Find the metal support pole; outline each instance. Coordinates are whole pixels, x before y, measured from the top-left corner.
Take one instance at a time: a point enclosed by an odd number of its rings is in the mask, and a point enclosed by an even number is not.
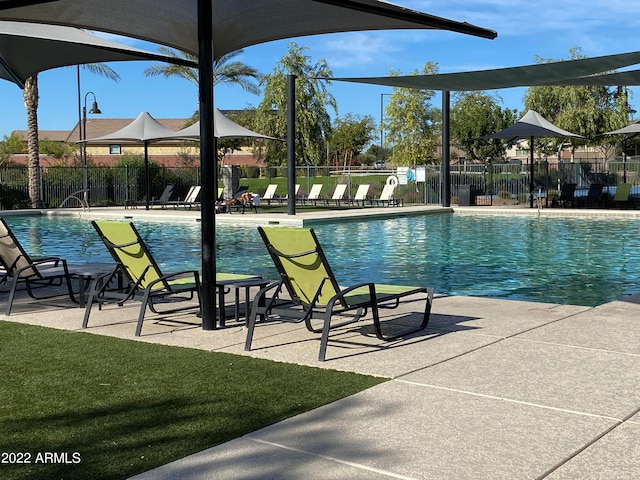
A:
[[[81,156],[83,172],[83,197],[86,208],[89,206],[88,177],[88,170],[87,159],[86,142],[85,144],[87,130],[86,126],[87,122],[87,97],[92,94],[93,98],[93,103],[89,113],[96,114],[100,114],[102,113],[98,106],[96,96],[94,92],[90,91],[84,95],[84,103],[82,109],[82,119],[80,131],[81,149]],[[78,69],[78,90],[80,87],[80,83],[79,66]]]
[[[145,209],[148,210],[150,209],[150,171],[148,159],[148,143],[146,140],[144,143],[144,161],[145,183]]]
[[[530,180],[529,184],[530,208],[534,207],[533,193],[534,187],[534,138],[535,137],[531,136],[530,141]]]
[[[287,175],[288,181],[287,186],[288,198],[287,207],[288,215],[296,215],[296,199],[295,194],[296,172],[295,143],[295,132],[296,128],[295,121],[296,112],[295,97],[295,86],[296,76],[290,73],[287,77]]]
[[[623,141],[623,152],[622,156],[623,166],[623,183],[627,183],[627,162],[626,164],[627,156],[627,138],[626,135]]]
[[[216,265],[215,242],[215,203],[217,195],[217,153],[216,140],[213,134],[214,130],[213,110],[214,106],[213,83],[213,23],[212,2],[208,0],[198,0],[198,34],[200,123],[200,148],[201,178],[203,187],[201,191],[201,244],[202,265],[201,304],[202,324],[203,330],[212,330],[216,328]]]
[[[442,92],[442,165],[443,165],[441,205],[444,207],[450,207],[451,195],[450,155],[450,91],[444,90]]]

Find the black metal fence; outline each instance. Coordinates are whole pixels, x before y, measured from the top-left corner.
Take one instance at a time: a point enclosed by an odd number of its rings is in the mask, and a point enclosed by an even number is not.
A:
[[[359,167],[299,167],[295,175],[300,186],[299,195],[304,197],[315,183],[323,183],[323,195],[328,199],[338,183],[347,184],[347,196],[352,197],[360,184],[370,184],[369,197],[376,199],[388,181],[399,181],[395,194],[406,204],[440,204],[443,179],[441,165],[427,165],[409,169],[367,169]],[[47,207],[76,207],[80,204],[72,194],[82,191],[86,182],[89,191],[88,199],[91,206],[123,205],[132,201],[144,201],[146,193],[145,171],[140,167],[89,167],[85,170],[81,167],[41,167],[40,196]],[[510,205],[529,202],[530,193],[529,166],[518,163],[498,164],[489,162],[485,164],[452,165],[450,169],[451,187],[451,203],[467,202],[477,205]],[[544,161],[534,163],[534,191],[549,202],[563,183],[576,183],[579,188],[587,188],[592,183],[602,183],[614,186],[622,182],[640,185],[640,160],[635,158],[624,161],[551,163]],[[190,187],[201,183],[200,167],[167,168],[151,164],[150,173],[149,198],[159,197],[168,183],[174,185],[174,198],[184,198]],[[0,209],[29,208],[28,181],[28,168],[21,166],[0,167]],[[240,184],[248,186],[251,191],[262,195],[269,183],[278,183],[281,195],[286,193],[287,172],[284,168],[239,167]],[[223,176],[219,176],[221,187]]]

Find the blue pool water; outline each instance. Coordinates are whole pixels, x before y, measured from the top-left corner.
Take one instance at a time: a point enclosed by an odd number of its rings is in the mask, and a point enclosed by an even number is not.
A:
[[[640,220],[617,218],[593,218],[502,216],[480,216],[456,214],[424,216],[320,225],[315,228],[340,284],[349,284],[364,281],[434,286],[438,293],[478,296],[591,306],[602,304],[640,291]],[[76,262],[109,261],[108,253],[88,221],[69,217],[8,217],[4,218],[31,255],[58,255]],[[200,223],[135,222],[163,270],[200,268]],[[255,228],[218,225],[217,230],[217,270],[224,271],[260,273],[276,278],[276,272]]]

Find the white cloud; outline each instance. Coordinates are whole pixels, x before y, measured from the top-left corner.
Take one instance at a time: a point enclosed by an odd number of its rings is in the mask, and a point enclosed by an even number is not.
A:
[[[347,67],[352,68],[360,66],[366,66],[375,64],[381,61],[381,59],[390,57],[401,48],[391,43],[386,41],[383,34],[379,34],[367,32],[359,32],[340,35],[334,35],[327,37],[325,41],[315,49],[314,56],[319,56],[326,59],[329,64],[332,68],[342,68]]]

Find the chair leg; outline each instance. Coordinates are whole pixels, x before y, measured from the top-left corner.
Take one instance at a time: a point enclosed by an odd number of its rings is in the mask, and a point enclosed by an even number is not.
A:
[[[320,361],[325,361],[326,355],[326,351],[327,347],[331,321],[332,311],[328,307],[325,312],[325,316],[324,321],[321,338],[321,342],[320,347],[318,359]]]
[[[251,313],[246,325],[247,329],[247,334],[244,347],[244,351],[250,351],[252,342],[257,315],[257,306],[255,300],[253,305]]]
[[[17,275],[13,277],[10,290],[5,313],[6,316],[10,316],[10,314],[16,291],[17,287],[17,284],[19,279]]]
[[[272,301],[267,301],[267,291],[268,291],[275,287],[271,284],[259,290],[254,298],[251,309],[251,313],[246,323],[247,333],[244,349],[246,351],[250,351],[255,327],[258,316],[260,316],[261,321],[265,321],[267,313],[271,307]],[[276,297],[279,291],[279,287],[274,295],[274,299]]]
[[[101,289],[101,281],[104,277],[98,277],[93,279],[89,288],[89,295],[86,301],[85,308],[85,312],[82,325],[83,329],[87,327],[92,306],[94,302],[94,298],[98,297],[98,290]]]
[[[382,332],[378,313],[376,307],[374,314],[374,324],[377,338],[384,341],[394,340],[415,332],[422,330],[427,327],[430,318],[430,314],[433,300],[434,290],[433,288],[429,287],[426,292],[427,297],[423,317],[421,324],[417,327],[404,331],[399,334],[390,336],[385,336]]]
[[[140,310],[136,329],[135,336],[140,336],[145,313],[146,313],[147,306],[150,301],[150,292],[146,289],[141,302],[141,306]]]

